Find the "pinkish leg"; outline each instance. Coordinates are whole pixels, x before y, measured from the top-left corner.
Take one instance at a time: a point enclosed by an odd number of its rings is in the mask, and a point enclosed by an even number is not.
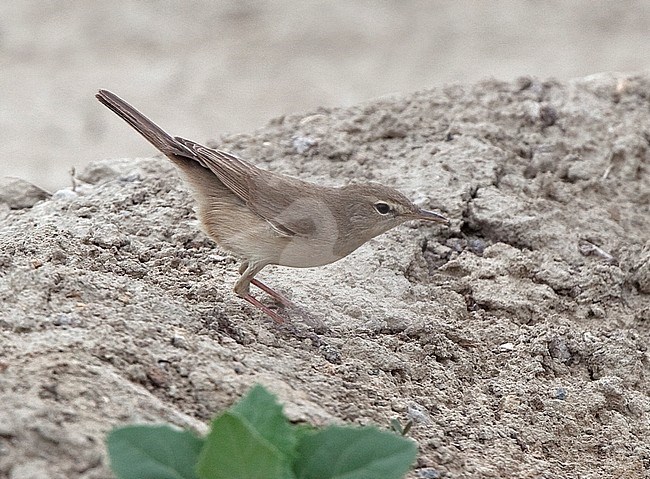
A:
[[[278,293],[257,279],[253,278],[250,282],[254,285],[268,294],[281,304],[286,307],[291,308],[295,307],[292,302],[282,295]]]
[[[251,295],[247,293],[247,295],[241,297],[248,302],[261,310],[273,319],[277,324],[281,324],[285,323],[285,319],[269,308],[262,303]]]

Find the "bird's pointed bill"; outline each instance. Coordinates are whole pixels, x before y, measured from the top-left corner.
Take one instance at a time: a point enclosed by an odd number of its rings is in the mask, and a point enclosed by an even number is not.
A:
[[[450,224],[450,220],[442,215],[431,211],[421,209],[415,214],[416,219],[420,219],[422,220],[438,222],[446,224]]]

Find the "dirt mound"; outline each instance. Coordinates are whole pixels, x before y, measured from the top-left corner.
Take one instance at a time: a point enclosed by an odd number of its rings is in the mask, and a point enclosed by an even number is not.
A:
[[[204,431],[208,419],[242,395],[253,383],[264,383],[282,399],[291,418],[319,424],[335,421],[388,425],[392,418],[415,423],[410,433],[421,448],[413,478],[460,477],[646,477],[650,468],[648,351],[650,316],[650,81],[649,77],[611,74],[562,83],[524,78],[512,83],[486,82],[471,86],[457,85],[343,109],[323,109],[306,115],[280,118],[253,134],[224,137],[216,144],[266,168],[324,183],[341,184],[353,178],[388,183],[453,219],[452,227],[406,225],[377,238],[341,262],[311,271],[269,267],[259,277],[298,303],[307,313],[293,314],[291,327],[278,327],[231,292],[237,273],[237,260],[218,250],[199,230],[189,194],[166,159],[116,160],[94,164],[82,174],[76,191],[63,190],[44,200],[30,189],[12,185],[12,200],[2,199],[0,211],[0,476],[14,479],[109,478],[102,437],[111,427],[131,422],[166,421]]]

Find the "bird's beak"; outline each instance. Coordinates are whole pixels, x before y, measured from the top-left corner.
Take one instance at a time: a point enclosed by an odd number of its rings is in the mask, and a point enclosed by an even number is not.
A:
[[[442,223],[448,225],[450,224],[450,220],[443,216],[437,213],[431,211],[420,209],[415,214],[415,219],[437,222]]]

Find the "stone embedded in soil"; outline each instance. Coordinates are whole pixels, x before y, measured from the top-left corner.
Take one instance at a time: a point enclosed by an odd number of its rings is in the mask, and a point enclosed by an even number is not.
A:
[[[32,207],[37,203],[50,197],[50,193],[35,185],[23,180],[15,178],[2,178],[0,181],[0,204],[5,204],[11,209],[27,209]]]

